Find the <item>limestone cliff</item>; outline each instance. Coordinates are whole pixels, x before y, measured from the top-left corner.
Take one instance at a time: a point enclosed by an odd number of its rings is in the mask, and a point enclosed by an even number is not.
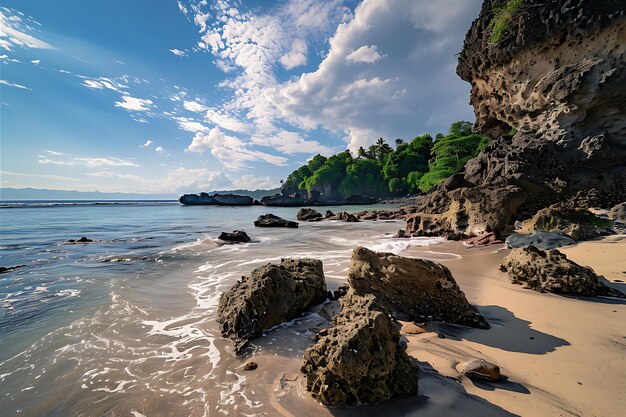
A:
[[[527,218],[539,209],[562,200],[578,206],[608,206],[626,200],[626,4],[626,0],[485,0],[479,18],[472,23],[459,58],[458,74],[472,85],[470,102],[474,107],[477,119],[475,129],[491,136],[494,140],[478,157],[468,162],[462,177],[442,184],[418,202],[415,213],[407,218],[407,235],[441,234],[456,238],[494,231],[500,235],[513,220]]]

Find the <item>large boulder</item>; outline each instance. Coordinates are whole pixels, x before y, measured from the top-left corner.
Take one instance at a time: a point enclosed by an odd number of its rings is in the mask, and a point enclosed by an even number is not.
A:
[[[225,242],[230,243],[246,243],[252,241],[245,231],[240,230],[236,230],[231,233],[223,232],[219,235],[218,239]]]
[[[313,259],[283,259],[280,264],[270,264],[254,269],[249,276],[243,277],[229,290],[221,295],[217,312],[221,334],[235,341],[235,351],[241,350],[249,340],[259,335],[266,329],[295,318],[311,306],[322,302],[326,299],[327,289],[321,261]]]
[[[354,214],[346,212],[347,211],[343,211],[335,214],[329,217],[327,211],[327,219],[332,220],[337,220],[345,222],[358,222],[360,221]]]
[[[385,402],[393,397],[416,394],[418,387],[417,365],[406,353],[406,345],[401,342],[398,327],[390,317],[382,311],[373,294],[361,296],[350,290],[347,295],[341,298],[342,310],[334,319],[334,327],[318,332],[319,339],[315,345],[305,351],[302,371],[306,376],[307,388],[315,399],[327,406],[370,404]]]
[[[503,272],[507,272],[514,284],[522,284],[536,291],[589,296],[612,296],[624,298],[624,294],[607,286],[599,280],[599,278],[591,268],[581,266],[570,260],[562,253],[555,249],[546,252],[533,246],[529,246],[524,248],[514,249],[503,261],[500,268]]]
[[[301,221],[319,221],[323,219],[323,215],[314,209],[310,208],[303,208],[298,211],[297,215],[297,219]]]
[[[489,328],[489,324],[474,306],[470,304],[452,276],[451,272],[445,266],[426,260],[403,257],[388,253],[375,252],[363,247],[356,247],[353,252],[348,274],[349,284],[358,295],[374,294],[384,311],[401,320],[422,322],[430,318],[434,320],[481,328]]]
[[[564,234],[559,232],[536,232],[528,234],[512,234],[508,236],[505,242],[509,248],[522,248],[531,245],[543,250],[548,250],[558,248],[564,246],[573,245],[577,243],[575,240]]]
[[[256,227],[277,227],[298,228],[298,222],[290,221],[277,216],[272,214],[267,214],[261,215],[258,219],[253,222]]]
[[[610,228],[612,222],[598,217],[586,209],[573,207],[563,204],[557,204],[540,210],[530,219],[523,223],[524,229],[532,232],[543,231],[563,233],[578,241],[587,240],[614,233]]]

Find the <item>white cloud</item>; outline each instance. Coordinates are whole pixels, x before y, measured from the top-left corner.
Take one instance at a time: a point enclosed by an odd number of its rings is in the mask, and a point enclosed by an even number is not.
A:
[[[34,65],[40,64],[41,60],[37,59],[38,60],[32,60],[30,61],[32,64],[36,64]]]
[[[148,111],[154,106],[152,100],[146,99],[137,98],[125,95],[121,97],[122,101],[118,102],[115,102],[115,106],[123,108],[130,111]]]
[[[280,59],[281,64],[287,69],[292,69],[299,66],[306,65],[307,61],[307,57],[308,47],[305,41],[301,39],[297,39],[293,42],[291,50],[287,54],[283,55]]]
[[[205,132],[209,130],[209,128],[200,123],[189,118],[181,117],[176,117],[175,119],[181,129],[186,131],[195,133],[198,132]]]
[[[57,49],[48,43],[24,32],[33,30],[31,26],[26,22],[23,22],[22,19],[14,15],[8,16],[4,13],[15,13],[14,11],[4,7],[0,13],[0,38],[2,38],[2,42],[0,46],[6,50],[11,50],[15,46],[32,48],[37,49]]]
[[[45,150],[46,153],[53,156],[63,156],[64,154],[64,153],[56,151],[50,150]]]
[[[159,146],[155,148],[155,151],[158,153],[162,153],[164,152],[164,148],[160,146]]]
[[[298,133],[283,130],[274,135],[268,136],[255,136],[251,138],[251,143],[258,145],[270,147],[284,154],[290,155],[297,154],[308,154],[312,155],[317,154],[330,155],[340,150],[320,144],[318,141],[303,139]]]
[[[148,140],[142,145],[139,146],[141,147],[148,147],[154,143],[152,140]]]
[[[179,57],[188,57],[188,51],[186,50],[180,50],[175,48],[173,49],[169,49],[170,52],[175,55]]]
[[[376,44],[372,46],[363,46],[355,50],[346,56],[346,60],[350,62],[354,62],[373,63],[383,58],[378,52]]]
[[[183,103],[183,107],[187,110],[200,113],[207,111],[207,107],[195,101],[184,101]]]
[[[82,85],[88,88],[96,90],[108,89],[116,92],[122,94],[127,94],[128,85],[126,84],[128,77],[126,76],[118,77],[114,79],[105,77],[101,77],[95,78],[83,76],[77,76],[83,79]],[[61,70],[62,73],[66,71]]]
[[[9,82],[10,81],[0,79],[0,84],[15,88],[27,90],[31,90],[32,92],[32,89],[23,85],[15,83]]]
[[[139,167],[141,166],[132,161],[114,157],[66,157],[63,159],[51,159],[47,156],[39,155],[38,163],[45,165],[78,166],[91,167],[111,166],[124,167]],[[62,153],[51,151],[45,151],[50,155],[58,157],[65,155]]]
[[[206,133],[200,132],[196,133],[191,143],[186,150],[188,152],[202,153],[208,150],[214,156],[227,168],[235,170],[246,167],[246,163],[252,161],[261,160],[274,165],[286,165],[287,159],[282,157],[250,149],[248,149],[246,144],[241,140],[236,137],[225,135],[217,126]]]

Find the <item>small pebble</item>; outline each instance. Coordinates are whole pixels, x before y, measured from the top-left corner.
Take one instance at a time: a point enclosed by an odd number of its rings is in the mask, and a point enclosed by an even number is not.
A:
[[[257,369],[258,366],[259,365],[255,362],[252,361],[245,364],[243,369],[246,371],[249,371]]]

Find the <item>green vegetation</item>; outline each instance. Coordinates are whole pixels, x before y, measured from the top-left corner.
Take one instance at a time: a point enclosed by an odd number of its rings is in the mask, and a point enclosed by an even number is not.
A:
[[[487,144],[489,140],[487,136],[471,133],[472,124],[468,122],[457,122],[452,124],[447,135],[437,134],[434,140],[430,134],[424,134],[406,142],[400,139],[395,140],[395,151],[382,137],[367,149],[360,147],[355,158],[348,150],[327,158],[318,154],[304,166],[292,172],[283,183],[283,187],[292,192],[299,190],[308,192],[316,190],[331,198],[356,194],[374,196],[392,196],[425,192],[449,176],[462,170],[468,160],[476,156]]]
[[[494,15],[489,25],[491,32],[491,43],[498,43],[506,35],[511,31],[511,22],[513,18],[524,5],[524,0],[510,0],[503,7],[494,9]]]

